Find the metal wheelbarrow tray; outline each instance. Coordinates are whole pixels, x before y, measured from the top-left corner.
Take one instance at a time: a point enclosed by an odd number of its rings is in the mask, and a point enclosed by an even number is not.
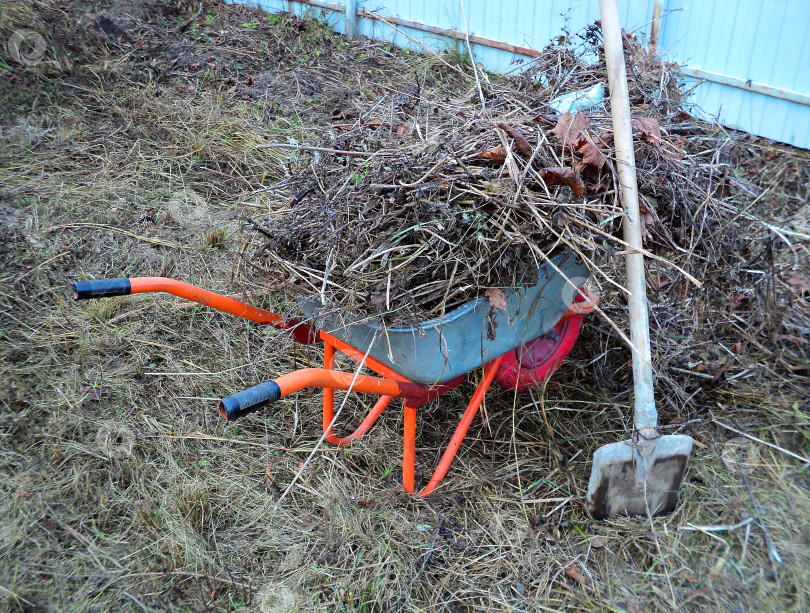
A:
[[[430,481],[418,495],[428,496],[442,481],[490,385],[496,379],[507,387],[522,389],[550,375],[566,355],[577,336],[583,315],[593,310],[597,296],[589,293],[587,300],[579,291],[591,274],[582,261],[567,252],[539,267],[536,285],[505,290],[506,310],[495,308],[487,298],[470,301],[436,319],[412,328],[384,328],[379,322],[347,324],[330,317],[317,318],[315,306],[304,308],[309,319],[318,321],[319,331],[305,322],[287,321],[269,311],[175,280],[157,277],[111,279],[77,282],[72,285],[75,300],[140,293],[165,292],[260,323],[291,330],[295,339],[302,344],[324,343],[324,367],[297,370],[220,400],[219,414],[230,422],[310,386],[323,388],[323,429],[327,442],[344,446],[367,433],[394,397],[403,397],[404,410],[402,483],[408,493],[415,492],[415,447],[416,411],[420,406],[457,386],[468,372],[484,367],[482,377]],[[334,389],[375,394],[381,397],[354,433],[342,438],[334,435]],[[335,370],[336,349],[377,373],[379,377]],[[539,362],[528,357],[543,355]]]
[[[488,298],[472,300],[445,314],[443,318],[424,322],[416,328],[384,328],[379,324],[346,325],[338,319],[324,319],[319,328],[365,352],[371,357],[412,381],[429,385],[445,383],[465,374],[550,331],[560,320],[577,293],[563,277],[546,264],[539,268],[537,282],[534,286],[514,288],[506,292],[506,311],[492,307]],[[552,259],[555,265],[579,289],[591,275],[588,268],[573,256],[564,253]],[[307,317],[315,317],[318,311],[312,304],[303,306]]]

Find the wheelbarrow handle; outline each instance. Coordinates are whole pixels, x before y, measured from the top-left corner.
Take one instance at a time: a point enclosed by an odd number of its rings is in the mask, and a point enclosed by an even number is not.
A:
[[[219,403],[219,414],[228,421],[233,421],[258,410],[280,399],[282,390],[276,381],[271,380],[221,399]]]
[[[129,278],[118,278],[114,279],[107,279],[75,282],[72,284],[73,290],[73,295],[75,300],[81,300],[117,296],[130,295],[132,290]]]
[[[302,344],[311,344],[319,341],[315,330],[306,324],[295,321],[285,321],[281,316],[266,310],[247,304],[228,296],[224,296],[177,280],[161,277],[134,277],[125,278],[83,281],[72,283],[74,300],[80,300],[143,293],[164,292],[234,315],[262,324],[268,324],[280,329],[290,329],[296,341]]]
[[[333,370],[316,368],[308,368],[285,374],[274,380],[268,381],[220,400],[218,407],[220,415],[227,420],[232,421],[308,387],[315,387],[342,390],[351,390],[358,393],[368,393],[381,396],[402,397],[412,406],[419,406],[435,395],[434,390],[444,390],[442,386],[432,389],[420,384]]]

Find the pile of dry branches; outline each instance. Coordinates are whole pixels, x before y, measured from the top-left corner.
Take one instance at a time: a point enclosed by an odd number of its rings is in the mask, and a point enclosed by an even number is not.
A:
[[[361,315],[380,316],[391,326],[438,317],[461,302],[484,295],[488,288],[505,288],[533,282],[537,266],[556,250],[576,250],[596,269],[599,252],[621,250],[622,243],[615,236],[622,210],[612,151],[612,130],[606,101],[585,112],[552,114],[549,105],[552,94],[607,83],[603,60],[591,65],[560,43],[548,47],[520,77],[496,80],[470,66],[466,92],[458,96],[415,77],[409,87],[337,117],[329,141],[321,144],[271,143],[268,148],[295,148],[301,152],[295,172],[274,190],[285,190],[287,202],[266,219],[249,222],[263,237],[253,263],[305,294],[316,296],[325,306]],[[662,129],[662,120],[674,124],[690,116],[673,112],[679,100],[679,90],[670,70],[628,38],[628,73],[637,76],[632,87],[645,238],[656,232],[656,201],[679,191],[677,172],[683,167],[684,142]],[[656,90],[652,96],[644,92],[646,86]]]

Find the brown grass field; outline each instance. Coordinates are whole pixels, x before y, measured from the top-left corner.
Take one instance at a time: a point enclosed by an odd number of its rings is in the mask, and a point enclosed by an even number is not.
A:
[[[705,282],[699,291],[667,268],[648,263],[657,386],[666,433],[689,433],[696,442],[677,510],[666,518],[593,521],[583,506],[592,453],[598,446],[626,438],[632,410],[629,352],[607,323],[591,316],[570,358],[543,390],[522,394],[493,389],[438,493],[423,501],[401,493],[401,409],[393,403],[369,436],[346,448],[321,446],[304,470],[300,468],[320,437],[320,395],[302,393],[231,425],[216,414],[217,398],[320,360],[318,350],[295,346],[286,334],[161,295],[121,297],[74,304],[67,288],[71,280],[163,274],[277,309],[268,280],[250,269],[243,255],[252,241],[239,216],[271,212],[284,203],[265,187],[288,177],[291,152],[255,148],[261,142],[320,142],[348,98],[366,102],[400,89],[410,74],[429,74],[433,91],[468,91],[476,83],[445,66],[470,67],[464,54],[418,55],[367,40],[347,41],[316,21],[209,1],[145,0],[6,0],[0,10],[0,40],[22,27],[45,34],[49,50],[36,66],[22,66],[0,50],[0,609],[11,611],[699,611],[810,611],[810,419],[808,415],[810,263],[810,153],[706,123],[689,132],[691,163],[721,165],[728,172],[693,216],[702,251],[659,250]],[[479,373],[461,387],[420,410],[417,470],[435,464]],[[607,314],[624,326],[623,301],[602,279],[594,278]],[[340,419],[355,424],[374,399],[352,395]],[[601,262],[607,274],[622,278],[620,254]],[[299,471],[300,478],[277,509],[276,502]]]

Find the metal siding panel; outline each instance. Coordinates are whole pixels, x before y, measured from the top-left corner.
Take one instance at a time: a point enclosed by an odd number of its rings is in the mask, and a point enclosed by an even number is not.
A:
[[[788,89],[796,89],[801,86],[794,82],[796,62],[804,61],[806,66],[810,58],[796,58],[796,45],[805,38],[807,29],[810,25],[810,11],[805,1],[805,17],[803,21],[798,11],[773,11],[766,15],[759,28],[759,38],[753,41],[753,46],[757,52],[748,71],[748,76],[754,80],[766,82],[771,85]],[[762,61],[763,52],[770,47],[774,49],[772,59],[768,62]],[[806,87],[803,91],[810,92],[810,88]],[[789,3],[796,9],[796,3]]]
[[[810,89],[810,44],[806,35],[801,38],[801,45],[793,77],[793,83],[795,83],[799,91],[806,91]]]
[[[810,4],[805,0],[669,0],[668,9],[684,9],[664,17],[660,47],[674,60],[684,65],[801,93],[810,93],[810,46],[805,38],[810,26]],[[699,104],[707,115],[719,116],[719,121],[725,125],[807,148],[810,126],[810,107],[729,86],[706,82],[693,91],[691,102]]]
[[[464,6],[469,34],[475,34],[496,40],[522,45],[527,43],[517,31],[518,19],[521,13],[526,7],[523,2],[511,2],[493,3],[486,0],[465,0]],[[473,55],[476,61],[487,67],[492,66],[499,71],[506,71],[512,66],[515,59],[520,59],[517,55],[506,51],[489,48],[481,45],[472,45]],[[464,31],[464,16],[459,9],[457,30]],[[461,10],[461,2],[457,3]]]
[[[358,20],[358,34],[367,37],[390,42],[400,47],[417,51],[424,51],[420,45],[381,21],[362,18]],[[419,5],[415,2],[407,0],[386,0],[387,7],[381,8],[377,11],[384,15],[389,15],[425,22],[424,18],[420,19],[424,13],[426,3]],[[447,40],[435,35],[405,27],[397,26],[397,29],[430,48],[440,47]],[[378,9],[378,6],[368,7],[361,4],[361,8],[371,8]]]
[[[713,83],[705,82],[697,88],[691,102],[700,108],[693,110],[697,116],[710,120],[714,119],[728,127],[750,132],[803,148],[810,148],[810,106],[801,105],[763,95]],[[692,83],[696,80],[686,79]]]
[[[288,2],[285,0],[261,0],[249,2],[241,2],[234,0],[229,0],[228,4],[240,4],[257,7],[269,13],[281,12],[287,10]]]
[[[810,94],[810,46],[806,34],[810,29],[810,0],[665,0],[658,50],[681,64],[775,87]],[[497,2],[489,0],[464,0],[469,33],[513,44],[540,49],[567,28],[573,34],[599,18],[598,0],[516,0]],[[718,116],[726,125],[805,147],[810,147],[810,107],[724,85],[706,82],[693,91],[690,102],[701,104],[705,115]],[[360,7],[431,25],[464,31],[460,0],[377,0],[373,3],[360,1]],[[637,29],[640,36],[648,36],[655,0],[618,0],[622,25],[628,32]],[[360,18],[357,33],[417,50],[422,48],[380,21]],[[509,71],[518,55],[473,43],[472,48],[475,60],[491,70]],[[291,5],[296,15],[309,11],[316,15],[327,15],[339,32],[343,26],[342,15],[283,0],[242,1],[270,11],[288,10]],[[426,46],[439,50],[454,48],[466,51],[465,42],[400,26],[403,31]]]
[[[679,0],[669,7],[684,9],[665,17],[662,45],[672,59],[680,63],[741,78],[765,83],[771,86],[810,93],[810,79],[803,79],[804,84],[797,83],[797,74],[810,74],[810,46],[805,44],[806,33],[810,27],[810,4],[805,0],[793,0],[762,2],[758,0],[714,0],[710,2],[699,0]]]

